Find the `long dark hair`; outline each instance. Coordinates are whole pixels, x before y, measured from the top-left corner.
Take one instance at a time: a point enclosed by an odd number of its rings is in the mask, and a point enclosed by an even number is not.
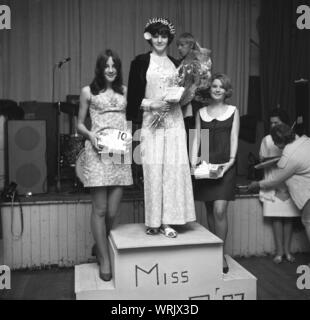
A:
[[[174,37],[173,33],[172,35],[168,26],[161,23],[162,22],[158,22],[154,24],[152,24],[144,30],[148,32],[153,36],[159,35],[168,37],[168,45],[170,45],[174,38]],[[148,42],[152,47],[152,43],[151,40],[148,40]]]
[[[104,75],[104,71],[106,67],[108,59],[111,57],[113,60],[115,67],[117,71],[117,75],[115,79],[112,84],[112,89],[117,93],[124,95],[123,85],[122,68],[121,61],[119,57],[115,52],[110,49],[108,49],[101,53],[98,57],[96,62],[95,73],[95,77],[90,86],[91,93],[94,95],[98,95],[100,91],[107,89],[107,82]]]

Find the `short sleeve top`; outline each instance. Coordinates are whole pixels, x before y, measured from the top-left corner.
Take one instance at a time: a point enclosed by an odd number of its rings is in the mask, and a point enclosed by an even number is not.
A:
[[[306,136],[302,136],[284,148],[281,158],[277,164],[279,168],[283,169],[289,173],[292,173],[291,177],[287,179],[286,183],[290,192],[292,198],[299,209],[302,209],[306,203],[310,198],[310,138]]]

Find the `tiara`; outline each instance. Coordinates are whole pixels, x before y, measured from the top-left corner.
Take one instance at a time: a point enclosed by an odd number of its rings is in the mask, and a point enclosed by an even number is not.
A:
[[[169,20],[165,18],[160,18],[157,17],[149,19],[145,27],[146,30],[150,25],[157,23],[162,23],[164,25],[168,26],[170,34],[174,35],[176,33],[175,28],[175,27]]]

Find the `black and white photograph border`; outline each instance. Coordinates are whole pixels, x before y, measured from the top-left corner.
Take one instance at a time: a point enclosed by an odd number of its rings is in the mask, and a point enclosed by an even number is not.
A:
[[[199,315],[206,305],[202,300],[310,300],[310,0],[0,0],[0,300],[104,300],[109,303],[106,312],[111,316],[160,316]]]

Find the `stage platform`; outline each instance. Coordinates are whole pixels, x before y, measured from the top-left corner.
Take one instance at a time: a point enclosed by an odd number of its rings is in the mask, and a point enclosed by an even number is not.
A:
[[[26,196],[24,195],[20,196],[20,200],[24,205],[43,203],[51,203],[64,202],[68,203],[75,202],[91,202],[91,198],[89,190],[83,188],[75,189],[72,187],[70,188],[64,188],[64,190],[59,192],[53,191],[47,193],[37,194],[30,196]],[[122,201],[126,201],[143,200],[144,198],[144,194],[143,189],[139,189],[135,187],[124,187],[124,193]],[[10,206],[12,203],[1,203],[1,206]]]
[[[99,279],[98,264],[83,264],[75,267],[75,291],[77,300],[113,300],[117,299],[126,300],[214,300],[228,299],[233,300],[256,300],[256,278],[248,272],[229,256],[226,257],[230,268],[229,274],[222,275],[222,241],[197,223],[191,223],[183,227],[178,228],[178,237],[174,239],[168,238],[161,234],[154,236],[145,235],[145,226],[141,224],[131,224],[119,226],[110,234],[110,251],[113,274],[113,279],[109,282],[105,282]]]
[[[0,203],[1,214],[0,235],[2,246],[0,241],[0,255],[4,264],[15,270],[26,269],[37,269],[48,268],[52,266],[71,267],[78,264],[92,262],[91,249],[94,241],[90,229],[91,201],[89,194],[84,192],[75,192],[69,191],[37,195],[27,198],[21,198],[24,225],[23,232],[21,232],[21,217],[19,203]],[[275,249],[271,220],[263,218],[262,207],[257,195],[237,195],[236,200],[228,204],[228,220],[229,226],[226,244],[226,252],[231,256],[257,256],[274,253]],[[126,188],[124,194],[116,224],[144,223],[144,208],[143,191],[135,188]],[[299,218],[296,220],[292,241],[292,252],[309,252],[309,245]],[[207,228],[207,217],[204,202],[195,202],[197,222]]]

